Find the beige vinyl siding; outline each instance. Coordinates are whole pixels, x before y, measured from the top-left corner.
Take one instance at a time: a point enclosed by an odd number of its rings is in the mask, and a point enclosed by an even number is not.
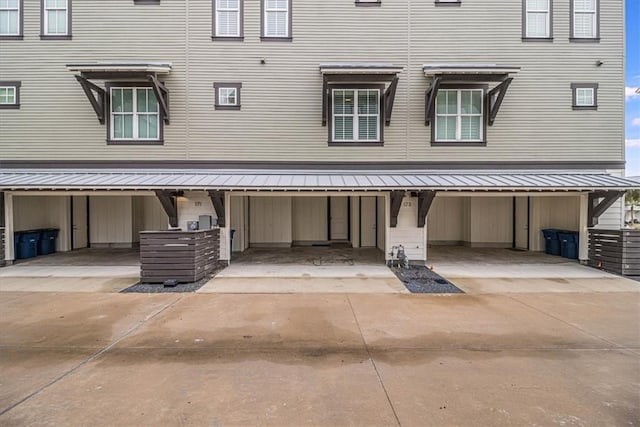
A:
[[[70,201],[68,196],[13,196],[13,229],[16,231],[22,231],[45,228],[55,228],[59,230],[59,234],[56,243],[56,251],[65,251],[70,249],[69,233],[70,215]]]
[[[293,42],[261,42],[259,2],[245,2],[244,42],[211,41],[211,0],[163,0],[160,6],[134,7],[130,0],[94,0],[73,2],[73,41],[39,41],[39,4],[25,1],[25,40],[21,42],[2,41],[3,59],[0,64],[0,80],[22,80],[21,110],[0,110],[1,148],[5,159],[173,159],[277,161],[574,161],[618,161],[624,158],[623,125],[623,2],[601,2],[601,43],[569,43],[569,0],[553,1],[554,43],[522,43],[521,38],[521,0],[468,0],[460,8],[436,8],[433,1],[385,0],[381,8],[358,8],[350,0],[293,1]],[[99,125],[86,97],[64,64],[95,61],[171,61],[174,69],[166,81],[170,92],[171,124],[165,127],[164,146],[106,146],[104,125]],[[431,147],[429,127],[424,126],[424,92],[429,84],[422,71],[422,63],[494,63],[522,67],[507,94],[494,126],[487,128],[487,147]],[[328,147],[326,127],[321,126],[321,76],[317,66],[323,62],[389,62],[402,68],[390,127],[385,127],[384,147]],[[242,111],[214,111],[212,83],[216,81],[242,82]],[[598,83],[598,111],[572,111],[570,85],[573,81]]]
[[[92,247],[132,247],[133,223],[133,208],[131,196],[95,196],[89,198],[90,224],[90,241]]]
[[[280,197],[258,196],[260,197],[250,197],[249,213],[250,217],[250,246],[259,246],[290,247],[292,242],[292,198],[284,196]]]
[[[292,239],[295,244],[311,244],[315,242],[322,242],[327,241],[328,232],[327,211],[327,197],[292,197],[292,212],[293,222]]]
[[[580,196],[552,197],[543,197],[531,197],[530,247],[531,251],[543,251],[545,243],[542,233],[542,229],[556,229],[574,231],[579,231],[580,224],[579,220],[580,200]],[[619,222],[615,227],[617,229],[621,228]]]

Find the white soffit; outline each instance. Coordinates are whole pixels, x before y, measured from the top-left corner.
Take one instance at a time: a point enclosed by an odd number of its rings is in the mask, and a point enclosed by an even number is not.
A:
[[[401,67],[397,67],[389,63],[324,63],[320,65],[320,72],[324,75],[364,74],[369,75],[374,74],[399,74],[404,69]]]
[[[453,74],[514,74],[520,72],[520,67],[508,66],[503,66],[495,64],[485,64],[452,63],[448,64],[423,64],[423,70],[426,76]]]
[[[76,72],[123,72],[146,73],[166,74],[171,72],[172,64],[169,62],[94,62],[92,63],[70,64],[66,66],[69,71]]]

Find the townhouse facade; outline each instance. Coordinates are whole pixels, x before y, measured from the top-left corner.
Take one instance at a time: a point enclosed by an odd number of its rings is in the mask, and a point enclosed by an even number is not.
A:
[[[588,227],[620,228],[623,220],[622,193],[635,184],[624,179],[624,4],[614,0],[187,0],[0,0],[0,188],[3,192],[6,261],[14,260],[12,232],[39,227],[59,227],[58,250],[65,251],[90,246],[136,246],[138,231],[178,227],[186,229],[202,215],[210,215],[221,229],[223,261],[250,247],[284,247],[338,243],[380,249],[389,259],[392,247],[402,244],[413,261],[428,261],[428,246],[510,247],[534,251],[543,250],[542,228],[560,228],[580,231],[580,260],[587,260],[586,237]]]

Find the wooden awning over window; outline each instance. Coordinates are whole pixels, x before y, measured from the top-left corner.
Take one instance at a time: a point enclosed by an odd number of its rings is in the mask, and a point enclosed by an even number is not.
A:
[[[143,81],[151,83],[163,118],[166,124],[170,122],[168,97],[169,91],[159,79],[159,75],[165,75],[171,72],[172,64],[167,62],[95,62],[79,64],[67,64],[67,70],[80,74],[75,75],[96,114],[101,125],[105,123],[107,111],[107,95],[105,89],[88,80],[112,80]]]
[[[440,85],[451,83],[463,85],[467,83],[488,83],[495,82],[498,84],[485,94],[485,106],[488,113],[487,122],[489,126],[493,125],[507,90],[513,79],[510,75],[520,71],[520,67],[504,66],[493,64],[423,64],[424,75],[431,79],[431,84],[425,93],[425,125],[429,125]]]
[[[329,98],[331,96],[328,85],[332,83],[348,84],[349,83],[359,84],[368,83],[383,83],[388,84],[383,96],[385,119],[385,125],[389,127],[397,86],[399,79],[398,74],[404,69],[387,63],[328,63],[324,64],[320,64],[320,71],[323,77],[322,112],[322,125],[327,126]]]

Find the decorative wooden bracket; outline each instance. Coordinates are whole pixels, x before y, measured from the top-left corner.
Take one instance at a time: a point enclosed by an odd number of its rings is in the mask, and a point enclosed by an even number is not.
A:
[[[155,193],[167,215],[169,219],[170,226],[174,228],[178,226],[178,219],[177,202],[175,192],[164,190],[155,190]]]
[[[418,227],[423,228],[426,223],[426,218],[434,199],[436,195],[436,191],[422,191],[418,193]]]
[[[160,82],[154,74],[149,74],[148,78],[152,85],[153,90],[161,110],[165,123],[168,124],[170,123],[169,107],[169,91],[162,82]]]
[[[598,224],[599,217],[621,197],[626,193],[623,191],[598,191],[589,193],[588,210],[588,227],[593,227]]]
[[[102,88],[89,81],[84,77],[80,75],[75,75],[75,77],[80,84],[84,92],[92,106],[96,114],[100,124],[105,124],[105,105],[106,91]]]
[[[225,198],[224,195],[224,191],[208,190],[209,195],[218,218],[218,227],[226,227],[225,214],[225,209],[224,202]]]
[[[507,78],[490,91],[487,94],[486,102],[488,114],[488,120],[487,124],[491,127],[494,123],[497,115],[508,88],[514,78]]]
[[[327,125],[328,107],[328,102],[327,102],[330,95],[329,93],[328,86],[328,77],[323,75],[322,101],[322,126],[326,126]]]
[[[432,113],[434,108],[437,95],[441,81],[441,77],[434,77],[432,84],[430,86],[425,93],[425,126],[430,125]]]
[[[402,203],[404,196],[404,191],[391,191],[390,200],[390,226],[395,228],[397,225],[398,216]]]
[[[399,79],[396,75],[387,89],[384,94],[385,118],[385,125],[389,127],[391,120],[391,116],[393,108],[396,92],[397,87]]]

